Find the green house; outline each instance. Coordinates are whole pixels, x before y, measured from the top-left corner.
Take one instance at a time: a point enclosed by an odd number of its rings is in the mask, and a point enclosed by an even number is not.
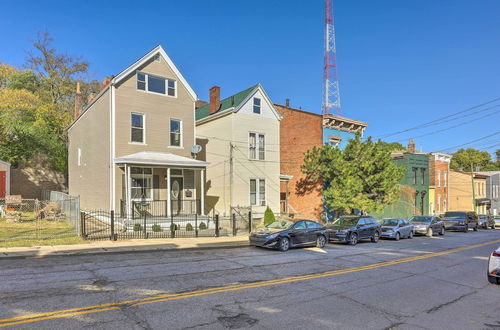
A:
[[[400,199],[395,203],[386,207],[383,212],[372,214],[378,218],[386,218],[399,217],[407,219],[414,215],[427,215],[429,211],[429,160],[427,154],[416,152],[399,152],[390,154],[394,162],[406,169],[405,175],[400,183]]]

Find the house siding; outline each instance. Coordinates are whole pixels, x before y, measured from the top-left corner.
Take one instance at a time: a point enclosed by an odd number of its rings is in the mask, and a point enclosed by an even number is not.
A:
[[[110,93],[108,88],[100,97],[78,120],[76,124],[68,130],[68,136],[69,141],[68,154],[68,167],[69,189],[69,194],[80,196],[80,204],[83,209],[109,209],[110,184]],[[81,151],[81,163],[79,167],[78,163],[78,151],[79,147]]]

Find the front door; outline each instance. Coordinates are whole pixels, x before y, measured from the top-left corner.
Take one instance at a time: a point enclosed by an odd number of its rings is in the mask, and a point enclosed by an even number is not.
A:
[[[6,194],[6,172],[4,171],[0,171],[0,198],[4,198]]]
[[[183,185],[183,178],[181,177],[172,177],[171,180],[171,188],[170,186],[171,193],[172,213],[177,215],[181,213],[182,213],[183,209],[182,199]]]

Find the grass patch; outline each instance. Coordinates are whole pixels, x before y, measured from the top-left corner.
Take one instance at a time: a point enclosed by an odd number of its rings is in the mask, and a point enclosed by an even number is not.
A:
[[[43,220],[16,222],[6,222],[5,219],[0,219],[0,247],[18,247],[44,245],[59,245],[74,244],[89,243],[89,241],[85,241],[76,234],[73,226],[67,221],[51,221]]]

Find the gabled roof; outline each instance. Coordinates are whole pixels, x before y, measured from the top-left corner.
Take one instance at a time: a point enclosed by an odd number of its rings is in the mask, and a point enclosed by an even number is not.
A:
[[[236,107],[242,103],[253,90],[259,86],[259,84],[257,84],[222,100],[221,100],[219,109],[214,113],[218,113],[231,108]],[[210,104],[208,104],[196,109],[196,120],[200,120],[205,118],[213,114],[210,114]]]
[[[131,164],[154,165],[184,166],[189,167],[206,167],[209,163],[202,161],[169,153],[159,152],[150,152],[144,151],[136,153],[117,158],[114,159],[115,164]]]
[[[178,77],[181,82],[186,88],[191,96],[196,100],[198,99],[196,94],[187,82],[160,44],[153,49],[120,73],[111,81],[112,85],[118,83],[124,79],[129,75],[137,70],[138,68],[158,54],[162,56],[165,61],[171,68]]]

